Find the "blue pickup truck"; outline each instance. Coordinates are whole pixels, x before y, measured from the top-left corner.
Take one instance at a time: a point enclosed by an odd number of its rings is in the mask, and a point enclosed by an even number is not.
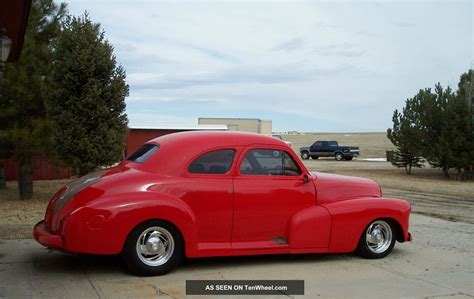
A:
[[[306,160],[310,158],[317,159],[320,157],[334,157],[338,161],[347,160],[351,160],[356,156],[360,155],[359,147],[351,146],[339,146],[337,141],[316,141],[309,147],[304,147],[300,148],[300,152],[302,160]]]

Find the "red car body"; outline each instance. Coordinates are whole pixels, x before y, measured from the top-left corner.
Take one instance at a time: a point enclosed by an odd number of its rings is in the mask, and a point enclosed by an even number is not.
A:
[[[185,132],[163,136],[147,142],[159,146],[158,150],[142,163],[125,160],[116,167],[81,178],[58,191],[52,198],[47,209],[45,220],[35,225],[34,234],[37,241],[47,247],[76,253],[115,254],[121,253],[127,237],[135,227],[147,220],[159,219],[173,224],[181,233],[184,243],[184,254],[188,257],[297,253],[330,253],[355,251],[366,225],[377,219],[385,219],[393,224],[397,241],[410,241],[409,226],[410,204],[403,200],[383,197],[380,186],[368,179],[310,172],[287,144],[275,138],[249,133],[225,132]],[[240,166],[246,154],[253,149],[267,149],[286,152],[301,170],[300,174],[291,176],[242,174]],[[194,160],[206,153],[221,149],[233,149],[235,153],[230,169],[224,174],[209,174],[191,173],[188,168]]]

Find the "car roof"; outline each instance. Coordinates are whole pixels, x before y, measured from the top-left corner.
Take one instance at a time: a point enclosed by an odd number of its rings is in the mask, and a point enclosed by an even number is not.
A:
[[[151,140],[146,143],[159,144],[159,149],[157,153],[153,155],[143,163],[130,163],[132,167],[152,172],[160,173],[164,175],[176,175],[182,173],[187,169],[187,163],[206,152],[215,149],[220,149],[242,147],[253,145],[276,146],[282,148],[287,148],[290,153],[291,149],[285,142],[276,138],[255,133],[228,131],[189,131],[169,134]]]
[[[153,143],[163,145],[176,147],[185,146],[190,143],[200,143],[205,148],[228,146],[246,146],[252,144],[284,145],[286,146],[286,143],[273,137],[254,133],[230,131],[188,131],[186,132],[182,132],[165,135],[149,141],[148,143]]]

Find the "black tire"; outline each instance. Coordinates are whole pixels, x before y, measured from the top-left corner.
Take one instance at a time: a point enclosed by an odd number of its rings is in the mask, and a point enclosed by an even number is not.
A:
[[[335,160],[340,161],[344,160],[344,157],[342,153],[339,152],[335,154]]]
[[[304,160],[308,160],[310,156],[309,154],[310,153],[306,151],[302,151],[301,154],[301,158]]]
[[[316,160],[320,157],[316,156],[312,156],[311,158],[315,160]]]
[[[134,274],[141,276],[149,276],[162,275],[166,274],[176,267],[181,261],[184,255],[184,243],[180,232],[175,226],[165,221],[159,220],[151,220],[140,224],[131,231],[127,238],[122,251],[122,256],[129,270]],[[160,265],[147,265],[142,259],[148,258],[143,256],[140,259],[137,244],[143,232],[154,227],[162,229],[170,234],[174,242],[169,241],[168,245],[173,243],[174,248],[170,256],[167,261]]]
[[[381,219],[376,220],[368,224],[362,233],[359,241],[357,249],[357,253],[361,256],[368,259],[378,259],[382,258],[386,256],[393,250],[397,236],[396,235],[397,230],[396,230],[391,221]],[[382,224],[384,227],[384,229],[389,229],[390,233],[390,241],[387,240],[377,244],[371,242],[367,240],[367,235],[371,229],[373,229],[375,224]],[[372,248],[367,244],[372,243]],[[380,246],[380,248],[376,247]],[[379,249],[380,251],[376,250]]]
[[[345,160],[349,161],[353,160],[353,157],[351,156],[347,156],[349,157],[345,157]]]

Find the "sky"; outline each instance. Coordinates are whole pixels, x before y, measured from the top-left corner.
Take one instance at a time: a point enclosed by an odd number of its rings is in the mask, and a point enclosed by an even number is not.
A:
[[[420,88],[433,87],[437,82],[456,88],[460,75],[474,65],[473,54],[473,1],[203,1],[159,1],[69,0],[68,5],[70,14],[79,15],[87,11],[93,21],[101,24],[107,38],[114,47],[117,62],[125,68],[130,91],[126,101],[130,125],[197,124],[197,117],[234,117],[272,119],[274,131],[360,132],[365,131],[384,131],[390,127],[393,111],[402,108],[406,99],[416,94]]]

